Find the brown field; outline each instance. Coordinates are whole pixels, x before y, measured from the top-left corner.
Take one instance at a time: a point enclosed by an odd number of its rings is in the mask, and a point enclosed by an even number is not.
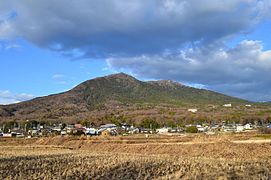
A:
[[[90,138],[82,137],[64,137],[21,139],[0,139],[0,179],[181,179],[271,179],[271,140],[269,136],[253,134],[236,134],[234,135],[218,135],[214,136],[196,135],[181,136],[177,137],[157,136],[154,135],[147,138],[143,136],[113,137],[94,137]]]

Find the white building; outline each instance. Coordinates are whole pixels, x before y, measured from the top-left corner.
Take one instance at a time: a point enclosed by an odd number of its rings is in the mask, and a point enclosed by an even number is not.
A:
[[[62,130],[60,134],[63,135],[61,136],[67,135],[67,131],[63,130]]]
[[[197,128],[199,132],[203,132],[207,131],[207,127],[205,127],[201,125],[196,125]]]
[[[232,132],[236,131],[236,126],[233,124],[229,124],[227,125],[223,125],[222,128],[224,132]]]
[[[243,125],[237,125],[236,127],[236,131],[239,132],[245,131],[243,130],[245,129]]]
[[[232,107],[232,104],[225,104],[222,106],[227,107]]]
[[[116,129],[117,127],[117,125],[113,124],[104,124],[106,125],[101,125],[100,128],[103,129]]]
[[[5,133],[4,132],[3,137],[12,137],[12,134],[10,133]]]
[[[199,109],[188,109],[188,112],[196,113],[198,110]]]
[[[165,134],[169,132],[169,128],[163,127],[164,128],[156,129],[156,130],[158,134]]]
[[[97,130],[94,128],[87,128],[86,130],[86,134],[89,135],[96,135],[97,134]]]
[[[245,107],[251,107],[251,105],[250,104],[246,104]]]
[[[244,127],[245,130],[252,130],[253,129],[252,125],[248,123],[249,124],[245,124]]]

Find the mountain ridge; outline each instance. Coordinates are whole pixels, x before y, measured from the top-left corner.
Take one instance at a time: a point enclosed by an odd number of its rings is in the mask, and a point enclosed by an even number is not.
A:
[[[124,73],[118,73],[102,77],[99,77],[85,81],[68,91],[47,96],[35,98],[31,100],[15,104],[0,106],[0,120],[4,118],[26,119],[30,118],[49,119],[56,119],[69,116],[75,116],[78,114],[87,113],[101,109],[108,110],[113,109],[117,106],[122,105],[124,106],[128,104],[131,105],[139,103],[162,104],[168,104],[180,106],[187,104],[193,105],[200,104],[218,104],[231,103],[244,104],[250,102],[242,99],[232,97],[208,90],[199,89],[183,85],[180,83],[168,80],[152,81],[141,81],[131,76]]]

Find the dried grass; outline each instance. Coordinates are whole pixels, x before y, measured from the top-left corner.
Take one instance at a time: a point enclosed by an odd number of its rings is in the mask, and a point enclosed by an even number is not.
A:
[[[271,143],[255,144],[248,144],[244,143],[240,144],[231,142],[235,137],[229,139],[223,136],[219,137],[192,137],[189,142],[174,143],[175,139],[168,138],[169,143],[159,143],[155,138],[150,142],[138,143],[136,139],[131,138],[130,140],[137,143],[129,143],[129,139],[113,138],[116,141],[125,140],[125,143],[108,143],[109,138],[104,142],[100,139],[91,140],[76,138],[61,138],[57,137],[46,139],[46,138],[33,141],[27,141],[23,146],[21,140],[18,146],[14,146],[14,142],[9,145],[2,142],[0,157],[0,179],[181,179],[271,179],[271,157],[270,153],[271,147]],[[210,141],[213,143],[202,143],[206,141]],[[144,140],[140,138],[140,141]]]
[[[148,156],[132,154],[100,153],[91,153],[88,151],[81,151],[61,150],[59,149],[55,151],[37,149],[28,152],[24,151],[17,154],[17,155],[8,153],[5,155],[1,155],[0,162],[0,178],[3,179],[177,179],[181,178],[186,179],[261,179],[267,179],[271,177],[271,162],[267,160],[263,161],[258,160],[254,161],[253,160],[247,161],[204,158],[188,158],[175,156],[161,155],[150,155]]]

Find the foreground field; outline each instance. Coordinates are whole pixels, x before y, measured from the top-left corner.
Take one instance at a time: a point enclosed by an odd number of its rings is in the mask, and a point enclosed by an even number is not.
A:
[[[237,143],[236,138],[231,140],[211,138],[188,138],[181,140],[180,138],[164,138],[161,143],[155,142],[155,138],[143,142],[142,138],[110,139],[95,139],[80,139],[55,137],[57,138],[22,140],[6,139],[0,141],[1,146],[0,159],[0,179],[181,179],[271,179],[271,143],[263,141],[259,143],[250,142],[246,144],[246,140],[242,139],[241,143]],[[171,141],[176,141],[180,141],[174,143]]]

